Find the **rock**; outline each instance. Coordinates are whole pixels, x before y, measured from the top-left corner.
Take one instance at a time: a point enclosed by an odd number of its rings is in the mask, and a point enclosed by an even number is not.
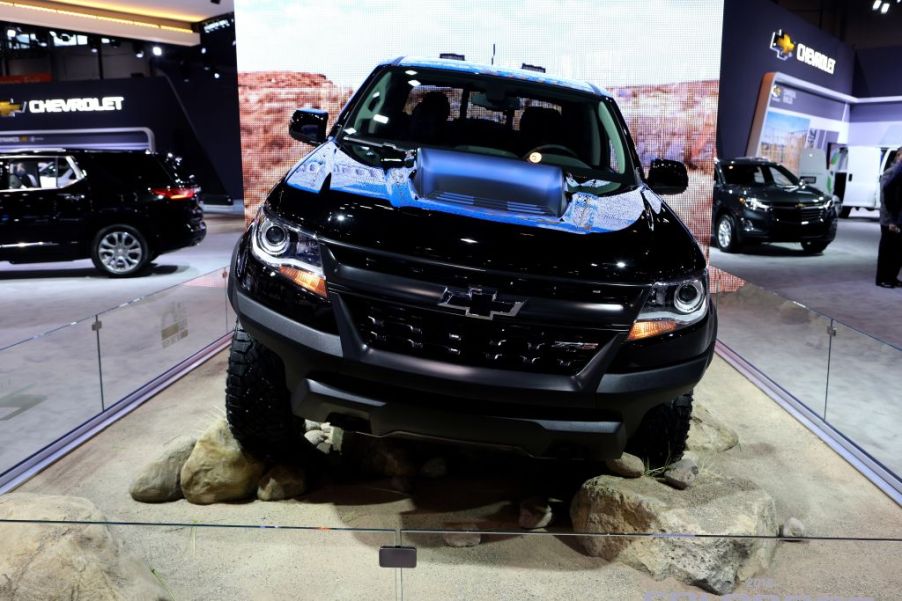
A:
[[[326,441],[326,434],[321,430],[309,430],[303,435],[309,443],[315,447],[316,446]]]
[[[683,490],[689,487],[695,480],[699,472],[698,464],[692,459],[688,457],[687,456],[675,463],[668,466],[663,476],[664,482],[676,489]]]
[[[182,467],[190,455],[196,442],[196,437],[183,436],[175,439],[165,445],[159,456],[142,468],[131,485],[130,492],[133,499],[140,502],[153,503],[173,501],[180,499],[183,495],[180,485],[180,474]]]
[[[464,531],[447,531],[442,534],[443,542],[450,547],[460,548],[465,547],[473,547],[479,545],[481,541],[481,533],[477,531],[468,532]],[[469,524],[467,525],[462,525],[462,528],[476,530],[478,526]]]
[[[446,460],[442,457],[434,457],[425,462],[420,468],[419,475],[426,478],[435,479],[445,477],[448,472],[448,468]]]
[[[199,438],[181,471],[181,486],[184,496],[189,502],[197,504],[208,504],[223,501],[246,499],[254,496],[264,469],[263,463],[243,451],[232,435],[225,418],[220,418]]]
[[[320,429],[327,435],[331,434],[334,430],[333,426],[328,423],[325,422],[320,425]]]
[[[329,454],[333,449],[332,445],[327,441],[325,441],[315,446],[316,450],[324,454]]]
[[[307,479],[306,472],[303,467],[291,465],[279,464],[268,470],[260,479],[257,489],[257,498],[262,501],[278,501],[293,498],[305,494],[307,487]]]
[[[331,444],[332,450],[338,452],[342,452],[342,447],[344,431],[340,428],[334,427],[331,433]]]
[[[321,423],[309,420],[305,420],[305,432],[308,432],[312,430],[321,430]]]
[[[594,478],[584,483],[572,501],[570,511],[574,531],[589,533],[645,533],[773,536],[777,528],[773,498],[750,481],[712,476],[697,481],[693,487],[679,492],[652,478],[624,479],[606,475]],[[589,555],[623,563],[648,573],[658,580],[670,577],[717,594],[731,593],[739,583],[769,565],[775,547],[773,539],[745,538],[637,537],[581,536],[582,546]]]
[[[604,463],[608,469],[615,474],[627,478],[640,478],[645,472],[645,466],[642,460],[638,457],[624,452],[621,457],[617,459],[608,460]]]
[[[687,448],[698,451],[706,451],[721,452],[731,449],[739,443],[738,434],[702,405],[695,403],[692,414],[687,444]]]
[[[789,517],[783,524],[780,529],[780,536],[784,538],[789,542],[801,542],[802,537],[805,537],[806,531],[803,523],[795,517]]]
[[[18,523],[4,525],[0,539],[0,598],[19,601],[42,601],[62,599],[81,599],[93,601],[168,601],[172,599],[146,565],[130,553],[105,524],[85,524]],[[106,518],[91,502],[84,498],[23,493],[10,493],[0,497],[0,520],[17,520],[105,522]]]
[[[524,529],[538,529],[547,527],[550,523],[553,516],[552,509],[547,499],[543,497],[533,497],[528,499],[521,501],[520,506],[518,522],[519,526]]]
[[[400,476],[411,477],[416,475],[417,469],[406,446],[400,441],[389,439],[383,439],[366,435],[345,433],[342,439],[342,456],[350,464],[356,466],[359,470],[368,475],[389,477]]]

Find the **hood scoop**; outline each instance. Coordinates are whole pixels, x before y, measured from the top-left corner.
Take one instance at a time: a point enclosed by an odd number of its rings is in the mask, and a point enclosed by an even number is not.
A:
[[[413,185],[418,196],[424,199],[455,206],[512,213],[560,218],[567,208],[565,180],[562,170],[555,166],[530,164],[522,160],[449,150],[423,148],[418,150]]]

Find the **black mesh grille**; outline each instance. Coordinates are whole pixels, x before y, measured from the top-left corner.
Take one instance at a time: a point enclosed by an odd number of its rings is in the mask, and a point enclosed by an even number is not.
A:
[[[527,324],[463,317],[440,311],[391,304],[366,298],[347,295],[345,299],[360,336],[368,346],[377,349],[465,365],[542,373],[571,375],[579,372],[612,337],[612,332],[555,326]]]
[[[813,221],[821,219],[823,215],[823,209],[811,207],[801,208],[794,207],[786,208],[774,208],[774,215],[781,221],[796,223],[800,223],[804,221]]]

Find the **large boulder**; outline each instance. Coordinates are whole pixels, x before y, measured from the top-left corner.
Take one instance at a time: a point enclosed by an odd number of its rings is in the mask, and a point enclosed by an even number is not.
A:
[[[263,475],[258,484],[257,493],[257,499],[264,501],[279,501],[293,498],[306,493],[308,480],[306,471],[302,466],[280,464],[272,467]]]
[[[7,523],[0,528],[0,600],[39,601],[70,599],[93,601],[170,601],[171,597],[144,563],[132,556],[115,537],[108,526],[99,524],[31,523]],[[62,522],[105,522],[105,516],[86,498],[41,495],[28,493],[11,493],[0,497],[0,519],[30,520]]]
[[[687,448],[696,451],[706,451],[721,452],[731,449],[739,443],[739,438],[737,433],[709,410],[703,406],[696,403],[693,409],[687,443]]]
[[[397,477],[413,477],[418,473],[418,468],[412,457],[409,446],[404,441],[374,437],[355,433],[351,434],[346,433],[343,437],[341,452],[343,458],[347,464],[353,466],[361,473],[372,476]]]
[[[606,475],[594,478],[584,483],[570,504],[574,532],[622,534],[632,533],[725,535],[711,538],[637,536],[633,537],[581,536],[582,546],[589,555],[623,563],[646,572],[656,579],[671,577],[718,594],[731,593],[739,583],[768,566],[774,551],[775,541],[750,538],[729,538],[730,535],[775,536],[778,530],[774,502],[770,495],[748,480],[730,479],[706,475],[699,477],[691,488],[682,491],[674,489],[652,478],[626,479]]]
[[[137,501],[152,503],[174,501],[183,497],[180,485],[180,476],[181,470],[191,453],[196,443],[196,438],[188,436],[182,436],[173,440],[164,447],[159,456],[145,466],[137,475],[130,488],[130,494]]]
[[[221,418],[201,435],[181,470],[180,481],[183,494],[189,502],[197,504],[209,504],[217,502],[246,499],[255,496],[259,482],[264,470],[264,464],[244,451],[232,434],[225,419]]]

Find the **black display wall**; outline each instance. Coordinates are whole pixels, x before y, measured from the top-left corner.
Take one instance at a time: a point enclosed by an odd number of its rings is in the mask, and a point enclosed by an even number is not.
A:
[[[762,79],[766,73],[778,71],[839,92],[851,94],[855,67],[854,52],[849,46],[768,0],[725,0],[717,136],[718,156],[724,160],[745,154]],[[773,33],[779,30],[788,33],[794,43],[801,43],[835,59],[834,73],[830,74],[797,59],[798,45],[792,57],[782,61],[770,46]]]

